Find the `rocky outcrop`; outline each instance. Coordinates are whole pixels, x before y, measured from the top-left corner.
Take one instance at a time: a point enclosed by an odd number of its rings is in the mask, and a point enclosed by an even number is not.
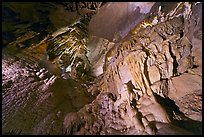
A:
[[[139,9],[137,3],[127,3],[123,10],[105,25],[98,17],[104,16],[108,20],[107,11],[111,11],[111,6],[116,6],[115,12],[122,6],[118,3],[107,3],[96,14],[97,9],[104,3],[70,3],[64,2],[57,6],[60,10],[51,10],[55,13],[50,14],[49,18],[55,27],[61,27],[57,20],[56,15],[60,14],[74,17],[75,12],[81,16],[76,22],[68,24],[65,22],[68,26],[61,28],[44,38],[40,43],[31,45],[41,33],[30,30],[3,49],[2,81],[2,112],[3,134],[52,134],[109,135],[126,135],[134,135],[197,134],[202,134],[202,30],[202,9],[201,11],[202,3],[176,2],[178,3],[151,3],[139,4]],[[128,11],[124,10],[128,4],[130,4],[128,8],[131,11],[141,11],[136,14],[142,16],[135,22],[130,19],[125,24],[117,21],[126,16]],[[89,31],[92,24],[99,25],[100,23],[104,24],[97,29],[102,31],[95,33]],[[122,34],[121,37],[113,36],[116,29],[118,34]],[[70,11],[74,14],[65,14]],[[115,23],[115,27],[110,25]],[[61,9],[67,9],[65,12]]]
[[[200,97],[202,88],[202,75],[198,68],[203,66],[192,58],[200,58],[201,54],[195,54],[193,47],[197,47],[197,51],[202,52],[201,39],[195,38],[192,38],[199,43],[192,43],[185,30],[186,23],[193,18],[196,13],[192,11],[192,14],[187,13],[187,8],[194,9],[197,5],[193,5],[186,3],[178,3],[173,16],[163,16],[163,20],[158,21],[157,25],[149,24],[146,28],[141,28],[133,35],[114,45],[106,54],[105,64],[103,69],[104,73],[100,83],[94,86],[98,87],[96,91],[100,91],[100,93],[92,103],[86,106],[77,112],[68,114],[64,120],[64,132],[67,134],[149,134],[201,134],[201,130],[202,112],[201,101]],[[193,100],[193,97],[187,101],[187,97],[192,96],[196,96]],[[182,11],[179,11],[183,6],[186,10]],[[200,20],[198,15],[196,21]],[[189,106],[190,108],[184,111],[184,108],[188,108]],[[193,106],[194,101],[196,97],[196,102]],[[191,126],[187,124],[191,122]],[[192,34],[193,32],[188,32]]]

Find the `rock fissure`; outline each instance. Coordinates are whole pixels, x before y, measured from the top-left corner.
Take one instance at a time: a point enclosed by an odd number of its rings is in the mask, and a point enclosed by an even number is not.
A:
[[[35,10],[30,4],[20,5],[16,3],[4,3],[3,34],[15,34],[16,41],[11,42],[3,35],[2,80],[2,128],[3,134],[40,134],[93,135],[120,134],[134,135],[197,134],[202,134],[202,57],[202,30],[201,3],[189,2],[177,2],[173,3],[159,2],[127,2],[123,3],[101,2],[59,2],[35,4]],[[34,28],[39,25],[46,26],[40,31]],[[25,20],[29,20],[29,24],[25,27]],[[46,18],[40,15],[42,10],[42,15],[48,14]],[[42,36],[50,34],[42,40]],[[20,23],[21,18],[24,23]]]

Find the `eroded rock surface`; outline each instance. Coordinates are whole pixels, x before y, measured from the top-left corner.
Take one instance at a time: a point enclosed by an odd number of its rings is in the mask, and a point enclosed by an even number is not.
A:
[[[160,16],[161,20],[155,25],[150,24],[140,29],[130,36],[120,42],[116,43],[107,53],[103,70],[103,77],[96,91],[100,90],[100,93],[92,103],[86,106],[76,113],[68,114],[64,121],[64,132],[67,134],[150,134],[201,134],[202,110],[201,96],[202,84],[201,63],[198,62],[201,61],[202,41],[194,36],[192,40],[187,36],[187,32],[192,35],[193,31],[190,33],[188,28],[186,33],[184,29],[189,20],[195,19],[194,16],[198,14],[192,11],[192,14],[184,13],[189,7],[193,9],[199,5],[193,5],[186,3],[177,3],[176,10],[165,16]],[[202,17],[197,17],[197,22]],[[196,44],[191,41],[198,41]],[[196,53],[193,47],[196,47]]]
[[[68,112],[73,112],[77,111],[81,108],[86,104],[91,102],[91,97],[87,94],[87,90],[82,83],[77,82],[70,78],[64,79],[54,75],[44,68],[41,68],[36,64],[27,63],[17,57],[12,57],[4,52],[4,55],[2,61],[2,101],[2,128],[3,134],[63,134],[62,129],[63,128],[62,123],[65,117]]]
[[[67,10],[84,16],[75,22],[54,32],[39,43],[28,46],[24,44],[29,39],[32,44],[32,38],[38,37],[40,34],[32,31],[28,31],[14,42],[10,43],[3,51],[2,70],[2,90],[2,112],[3,134],[57,134],[104,135],[108,134],[115,135],[153,135],[202,134],[202,24],[202,3],[176,2],[178,3],[159,3],[151,3],[139,4],[140,8],[138,10],[138,4],[134,3],[128,3],[131,11],[140,10],[141,20],[125,24],[126,28],[121,28],[121,37],[114,40],[114,29],[124,27],[123,20],[109,31],[111,20],[108,25],[96,19],[103,13],[107,20],[104,9],[115,7],[120,8],[120,3],[108,3],[103,6],[98,13],[91,9],[97,10],[103,3],[61,3]],[[104,30],[100,34],[90,35],[88,28],[93,22],[97,25],[104,25],[100,29]],[[54,15],[65,12],[61,9],[50,18],[55,25],[55,27],[63,25],[56,21]],[[113,22],[125,16],[127,11],[122,10]]]

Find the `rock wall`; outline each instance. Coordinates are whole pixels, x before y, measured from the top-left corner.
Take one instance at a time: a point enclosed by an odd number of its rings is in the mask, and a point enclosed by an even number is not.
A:
[[[65,134],[138,134],[136,135],[147,134],[201,134],[202,108],[201,98],[202,92],[202,75],[201,71],[202,65],[201,61],[202,45],[201,37],[196,37],[195,32],[200,27],[199,24],[201,12],[194,12],[194,9],[201,4],[178,3],[173,12],[167,13],[157,17],[157,25],[147,24],[145,21],[142,28],[135,27],[135,34],[130,36],[115,44],[106,54],[106,61],[103,69],[104,73],[100,81],[93,85],[91,93],[98,92],[100,93],[92,103],[87,105],[78,112],[67,114],[64,120],[64,130]],[[186,25],[194,22],[198,22],[192,26]]]
[[[18,20],[16,24],[21,26],[8,31],[11,28],[8,26],[4,28],[6,33],[10,32],[15,34],[16,40],[3,41],[10,44],[3,48],[2,73],[2,114],[3,134],[54,134],[107,135],[105,134],[118,135],[142,135],[189,134],[193,135],[202,133],[202,19],[202,3],[196,2],[179,2],[173,3],[169,2],[149,3],[110,3],[104,4],[100,2],[81,3],[58,2],[54,3],[41,3],[39,7],[44,5],[45,9],[41,8],[40,12],[45,11],[49,12],[48,18],[42,19],[37,9],[28,9],[33,6],[28,3],[16,6],[11,3],[3,3],[4,9],[8,15],[4,16],[3,27],[9,21],[8,16],[12,15],[10,19],[15,16],[14,20]],[[48,32],[47,28],[37,31],[31,27],[32,23],[27,26],[19,20],[29,20],[28,12],[23,14],[24,8],[34,13],[30,19],[39,25],[41,18],[43,24],[49,20],[50,24],[45,26],[53,28],[61,28],[53,33],[54,30],[50,31],[42,36],[44,30]],[[120,14],[114,13],[118,15],[109,20],[109,12],[115,7],[117,8],[112,11],[116,11],[124,6]],[[101,30],[101,32],[94,33],[90,31],[90,25],[94,31]],[[136,15],[141,15],[138,21],[133,19]],[[118,29],[119,36],[113,34]],[[105,25],[104,21],[111,21]],[[105,17],[102,22],[100,17]],[[29,28],[26,32],[25,28]],[[61,23],[58,21],[62,19]]]

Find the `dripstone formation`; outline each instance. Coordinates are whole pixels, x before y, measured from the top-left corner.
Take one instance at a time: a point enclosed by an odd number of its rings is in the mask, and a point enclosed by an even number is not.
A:
[[[196,2],[178,2],[172,3],[164,2],[126,3],[122,10],[121,3],[68,3],[54,3],[68,12],[72,12],[74,21],[66,26],[52,20],[55,14],[50,11],[50,19],[54,27],[62,26],[57,31],[53,31],[36,44],[25,44],[27,40],[32,43],[32,39],[36,37],[40,40],[39,36],[40,32],[31,31],[20,37],[6,46],[3,51],[3,77],[2,75],[3,98],[2,102],[3,130],[3,134],[30,134],[103,135],[178,135],[193,135],[202,134],[202,16],[202,3]],[[100,25],[100,19],[108,20],[107,10],[116,13],[120,8],[121,14],[115,15],[115,19],[122,22],[113,21],[107,21],[108,24]],[[99,26],[101,31],[94,30]],[[122,18],[126,18],[127,22],[123,22]],[[78,15],[74,17],[74,12]],[[136,16],[141,16],[135,20]],[[15,124],[14,120],[19,124]]]

